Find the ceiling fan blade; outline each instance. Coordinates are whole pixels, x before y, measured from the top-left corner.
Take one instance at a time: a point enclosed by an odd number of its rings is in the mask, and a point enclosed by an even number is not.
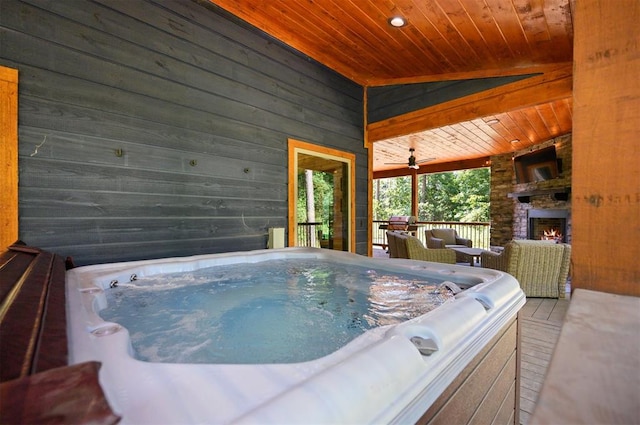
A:
[[[437,158],[429,158],[420,160],[416,160],[416,159],[413,153],[414,153],[415,149],[413,148],[409,148],[410,156],[407,162],[385,162],[386,165],[406,165],[410,168],[418,169],[419,168],[418,164],[424,163],[435,160]]]

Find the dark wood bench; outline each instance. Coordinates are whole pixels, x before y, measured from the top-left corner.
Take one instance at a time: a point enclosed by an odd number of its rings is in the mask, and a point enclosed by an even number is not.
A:
[[[1,423],[84,423],[111,424],[119,422],[119,417],[113,414],[98,382],[99,362],[90,362],[68,366],[68,344],[66,332],[65,261],[61,256],[17,242],[0,254],[0,419]]]

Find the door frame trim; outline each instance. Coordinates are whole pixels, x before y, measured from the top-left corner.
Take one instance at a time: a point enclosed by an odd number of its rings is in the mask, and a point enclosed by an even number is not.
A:
[[[288,140],[288,233],[288,246],[295,246],[297,227],[296,215],[297,185],[298,153],[302,153],[347,163],[348,167],[348,189],[349,198],[347,215],[349,223],[349,229],[348,252],[355,252],[356,241],[355,240],[355,174],[355,162],[356,158],[355,154],[302,141],[290,138]]]

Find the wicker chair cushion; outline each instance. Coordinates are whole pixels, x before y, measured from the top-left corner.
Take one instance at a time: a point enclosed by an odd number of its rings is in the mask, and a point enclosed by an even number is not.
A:
[[[456,237],[457,235],[455,229],[443,228],[439,228],[437,229],[432,229],[432,234],[435,238],[442,239],[445,245],[457,245]]]

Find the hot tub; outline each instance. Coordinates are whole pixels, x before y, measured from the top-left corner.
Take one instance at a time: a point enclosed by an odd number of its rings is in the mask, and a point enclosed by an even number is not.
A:
[[[399,259],[375,259],[337,251],[309,248],[287,248],[79,267],[67,272],[67,299],[70,364],[94,360],[101,362],[100,383],[111,406],[125,424],[214,423],[404,423],[451,417],[456,422],[510,414],[517,419],[516,383],[517,313],[526,300],[514,277],[494,270]],[[156,363],[138,360],[133,357],[129,333],[125,327],[101,319],[98,313],[106,304],[105,292],[116,282],[128,282],[133,277],[194,270],[221,265],[254,263],[284,258],[328,260],[343,265],[363,265],[372,269],[445,279],[467,289],[457,294],[453,300],[425,314],[399,324],[373,328],[330,354],[314,360],[295,363],[257,364],[198,364]]]

